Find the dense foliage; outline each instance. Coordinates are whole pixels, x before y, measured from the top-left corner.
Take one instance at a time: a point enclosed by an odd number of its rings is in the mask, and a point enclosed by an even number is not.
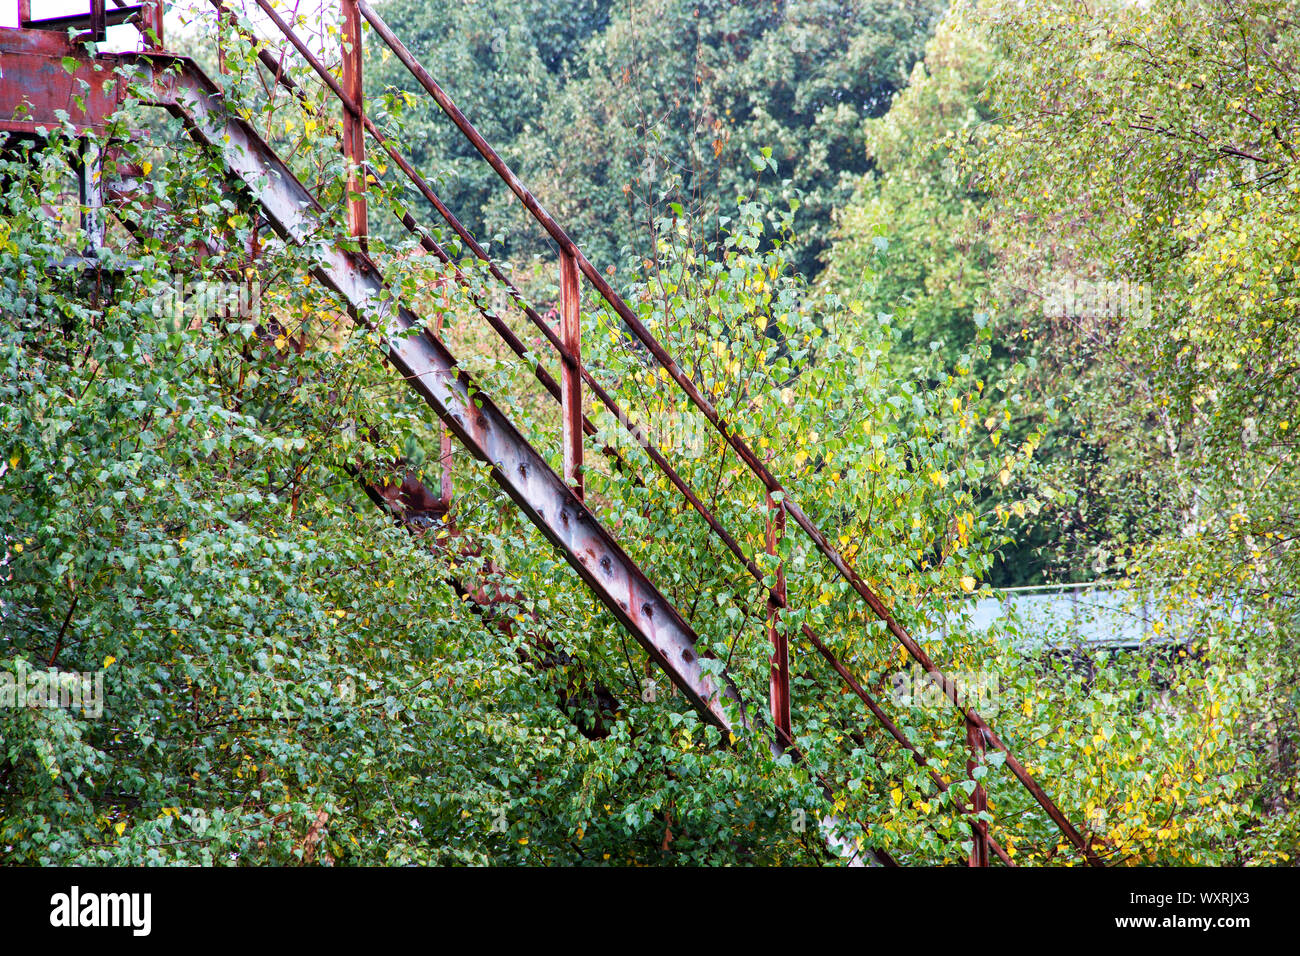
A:
[[[513,165],[610,270],[634,310],[841,553],[974,701],[1107,864],[1284,863],[1296,849],[1295,409],[1293,83],[1290,4],[963,2],[929,35],[938,3],[738,3],[404,4],[382,11]],[[584,362],[759,569],[756,581],[609,413],[587,408],[600,433],[587,443],[587,505],[697,631],[706,668],[731,674],[753,726],[730,740],[700,718],[477,462],[452,450],[452,509],[403,524],[373,502],[402,479],[440,480],[443,428],[384,362],[381,342],[308,274],[322,249],[345,238],[338,110],[268,89],[250,50],[226,33],[226,103],[256,126],[330,210],[319,241],[296,246],[259,230],[250,197],[175,121],[130,99],[119,122],[151,135],[116,140],[104,175],[135,169],[144,190],[87,263],[74,180],[78,132],[66,124],[5,149],[0,204],[0,684],[103,691],[69,707],[0,706],[0,861],[26,863],[731,863],[800,864],[837,861],[816,821],[834,815],[836,835],[913,863],[963,863],[970,850],[969,794],[984,787],[991,833],[1015,863],[1073,865],[1081,860],[993,751],[971,769],[964,722],[795,527],[776,535],[765,491],[608,308],[584,299]],[[463,286],[388,215],[422,208],[382,162],[370,187],[371,253],[398,295],[441,331],[466,370],[558,468],[559,413],[528,367],[493,339],[474,304],[489,303],[557,377],[560,366],[496,281],[451,243]],[[413,154],[480,234],[518,225],[498,186],[371,44],[371,117]],[[1007,618],[979,627],[968,612],[986,584],[1101,577],[1151,615],[1151,639],[1134,652],[1081,647],[1076,626]],[[769,680],[768,590],[782,576],[790,597],[776,624],[790,639],[796,758],[772,755],[762,729]],[[556,303],[554,261],[542,246],[509,237],[510,273],[542,314]],[[918,767],[812,649],[809,631],[837,656],[929,762]],[[1115,306],[1064,295],[1120,279],[1150,291]]]
[[[1030,568],[1084,580],[1102,576],[1165,595],[1166,614],[1198,616],[1189,647],[1257,686],[1234,716],[1234,732],[1261,760],[1241,778],[1240,817],[1227,844],[1234,859],[1282,860],[1295,848],[1291,791],[1296,737],[1294,511],[1295,459],[1289,424],[1295,417],[1295,348],[1288,245],[1294,239],[1290,112],[1294,99],[1293,9],[1287,4],[988,3],[958,4],[871,142],[880,168],[845,212],[827,280],[832,287],[894,297],[919,353],[933,340],[949,344],[972,318],[993,323],[1006,363],[1021,358],[1030,369],[1027,386],[1058,413],[1037,454],[1042,467],[1025,486],[1042,509],[998,575],[1005,584],[1025,581]],[[909,290],[869,281],[882,261],[912,277]],[[1223,631],[1203,618],[1215,604],[1238,608],[1240,625]]]
[[[641,258],[653,250],[652,224],[678,202],[705,223],[730,210],[737,196],[754,196],[761,180],[801,198],[793,255],[802,272],[813,271],[827,242],[831,211],[846,201],[868,161],[860,146],[866,119],[883,111],[918,57],[941,5],[937,0],[774,0],[755,4],[733,0],[642,0],[629,4],[585,1],[558,19],[553,4],[484,3],[435,5],[393,0],[381,11],[439,82],[596,260],[621,265],[626,254]],[[406,112],[420,165],[443,176],[446,203],[481,234],[510,233],[514,252],[532,250],[540,236],[507,204],[507,195],[432,103],[420,96]],[[374,57],[371,86],[418,92],[417,84],[395,59]],[[751,160],[767,149],[776,169]]]

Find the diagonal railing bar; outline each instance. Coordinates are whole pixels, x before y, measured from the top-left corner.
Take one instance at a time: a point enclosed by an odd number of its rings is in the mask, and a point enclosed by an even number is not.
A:
[[[579,370],[593,391],[619,419],[647,453],[760,583],[763,576],[740,546],[666,460],[581,363],[577,363]],[[439,200],[430,187],[380,131],[362,114],[368,130],[468,245],[508,287],[514,299],[562,354],[567,354],[567,347],[525,301],[510,281],[500,273],[473,237]],[[272,7],[262,5],[275,24],[350,112],[361,115],[355,100],[344,92],[327,69]],[[419,226],[406,211],[400,215],[404,226],[446,264],[452,259],[441,246]],[[485,305],[473,297],[479,310],[522,358],[528,358],[525,348]],[[777,726],[775,734],[776,749],[787,751],[799,759],[803,757],[787,730]],[[285,76],[285,85],[305,107],[320,115],[293,81]],[[555,398],[560,397],[553,379],[538,365],[534,370]],[[887,852],[876,849],[869,851],[884,865],[897,865]],[[857,852],[832,833],[832,843],[852,858]],[[257,45],[256,38],[232,18],[236,30],[250,43]],[[618,451],[607,446],[602,450],[621,466],[626,466]],[[819,774],[818,784],[830,799],[834,788]],[[219,13],[225,9],[220,0],[212,0]],[[259,49],[259,60],[269,68],[263,51]],[[272,59],[278,77],[283,75],[279,64]],[[590,423],[584,419],[587,432],[595,431]],[[465,281],[457,267],[456,275]]]
[[[470,233],[444,204],[421,175],[393,145],[390,139],[360,109],[353,98],[347,95],[329,70],[271,5],[262,0],[257,0],[258,4],[309,65],[327,85],[348,112],[360,117],[365,129],[388,154],[426,200],[430,202],[479,260],[486,264],[494,278],[503,284],[507,292],[530,320],[548,337],[548,341],[564,356],[563,345],[545,320],[525,301],[516,286],[503,274]],[[474,305],[498,334],[518,357],[532,363],[535,376],[556,400],[560,401],[560,386],[545,368],[530,357],[530,350],[517,336],[476,294],[471,294]],[[402,213],[399,218],[405,228],[420,241],[423,247],[445,264],[453,266],[456,281],[468,289],[472,285],[444,247],[424,230],[409,213]],[[283,83],[309,108],[309,102],[290,77],[284,76]],[[259,60],[268,68],[278,68],[276,61],[263,49],[258,49]],[[599,429],[584,417],[583,430],[588,435],[595,436]],[[237,27],[245,39],[256,46],[257,40],[245,28]],[[228,9],[221,0],[210,0],[219,11]],[[612,448],[606,452],[618,455]]]
[[[477,134],[445,95],[439,97],[434,91],[438,87],[426,73],[423,78],[417,70],[419,66],[412,59],[402,61],[429,91],[491,164],[499,165],[498,172],[560,246],[562,256],[568,257],[628,326],[633,333],[704,414],[755,476],[763,482],[770,496],[773,492],[779,493],[780,514],[789,514],[810,537],[840,574],[850,582],[873,611],[886,622],[889,629],[915,659],[933,673],[939,673],[919,645],[909,646],[910,639],[888,612],[875,596],[798,507],[785,493],[775,478],[703,396],[698,391],[667,352],[640,323],[636,316],[559,227],[541,209],[527,192],[485,141],[473,142]],[[741,562],[753,577],[766,587],[762,574],[735,539],[721,525],[635,424],[621,410],[585,367],[577,361],[549,325],[529,307],[512,283],[504,276],[473,238],[437,198],[429,186],[363,113],[358,99],[349,97],[319,60],[265,0],[257,0],[260,6],[309,63],[352,116],[361,120],[359,126],[377,140],[422,194],[453,228],[475,255],[485,263],[498,281],[502,281],[533,324],[538,327],[563,360],[574,363],[583,380],[624,425],[655,464],[701,515],[712,530]],[[963,710],[958,697],[959,691],[954,682],[944,679],[942,683],[950,698],[966,718],[966,722],[979,743],[986,742],[1007,754],[1007,764],[1072,842],[1083,850],[1090,863],[1100,862],[1091,855],[1087,846],[1071,835],[1072,829],[1046,797],[1022,772],[1017,772],[1018,762],[973,710]],[[923,765],[925,759],[893,722],[889,720],[865,691],[851,681],[850,686],[880,720],[883,727]],[[521,358],[530,359],[526,349],[509,328],[502,323],[486,306],[475,298],[475,304],[502,337]],[[283,73],[282,65],[259,46],[257,59],[288,89],[305,105],[309,105],[305,97],[290,78]],[[419,227],[408,213],[402,212],[401,217],[404,226],[419,238],[425,249],[436,255],[445,263],[451,263],[451,258],[439,244]],[[405,47],[395,47],[396,37],[384,36],[384,31],[375,22],[377,17],[365,0],[355,6],[401,59]],[[851,678],[806,624],[802,626],[805,634],[846,680]],[[557,398],[554,379],[538,363],[533,370],[551,395]],[[990,848],[1005,862],[1011,863],[994,841],[986,837]],[[787,607],[783,594],[768,597],[774,607]],[[584,416],[581,420],[583,433],[594,434],[596,429]],[[778,739],[794,751],[793,740],[778,730]],[[220,0],[211,0],[219,13],[226,9]],[[463,275],[453,263],[459,282],[466,283]],[[245,38],[256,44],[256,40],[240,29]],[[936,782],[944,791],[948,789],[940,778]],[[973,809],[959,807],[962,813],[972,813]]]
[[[981,715],[962,701],[966,698],[959,684],[943,674],[925,650],[894,617],[884,603],[785,490],[782,484],[699,389],[675,360],[539,202],[381,18],[367,0],[357,0],[360,13],[409,72],[418,81],[560,248],[561,254],[571,256],[581,272],[645,348],[676,383],[789,516],[804,531],[824,557],[847,582],[905,650],[927,673],[938,676],[946,697],[986,744],[1004,753],[1006,765],[1063,834],[1091,865],[1103,865],[1088,843]]]
[[[345,93],[327,69],[266,0],[257,0],[258,4],[330,88],[349,113],[362,116],[366,131],[370,133],[474,253],[507,288],[528,317],[542,332],[564,360],[569,358],[568,350],[548,324],[529,307],[512,283],[503,275],[474,239],[438,198],[431,188],[389,141],[362,112],[357,103]],[[760,584],[767,588],[761,572],[732,536],[722,526],[639,429],[622,412],[607,393],[580,362],[576,365],[583,379],[602,402],[616,415],[655,464],[700,514],[712,530]],[[528,358],[517,338],[512,343],[513,333],[479,302],[478,308],[518,355]],[[418,232],[409,214],[403,213],[402,220],[407,229],[419,235],[426,248],[438,254],[441,249],[426,233]],[[891,720],[881,723],[897,741],[916,757],[919,753]],[[555,398],[559,397],[551,386],[554,380],[537,367],[538,376]],[[786,607],[785,594],[770,596],[774,607]],[[778,741],[784,748],[793,745],[788,734],[778,734]],[[878,717],[884,715],[877,704],[868,700],[871,709]],[[990,841],[1001,859],[1010,862],[994,841]],[[595,429],[583,418],[584,432],[591,434]],[[959,806],[959,812],[974,813],[973,801],[971,807]],[[592,279],[592,267],[587,261],[584,271]],[[575,264],[581,265],[586,260],[579,255],[574,257]],[[440,257],[449,262],[444,251]],[[603,451],[608,454],[612,451],[607,447]],[[858,697],[864,693],[859,686]]]

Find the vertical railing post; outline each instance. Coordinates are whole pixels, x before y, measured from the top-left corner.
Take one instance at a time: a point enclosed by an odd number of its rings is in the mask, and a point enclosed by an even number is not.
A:
[[[153,50],[162,50],[164,46],[164,38],[163,25],[165,9],[164,0],[157,0],[148,6],[145,22],[143,23],[146,49]]]
[[[441,429],[440,454],[441,472],[439,501],[445,510],[445,519],[449,528],[452,526],[451,506],[454,494],[452,467],[453,441],[452,433],[443,425]],[[451,307],[450,288],[450,281],[444,276],[435,281],[442,297],[441,308],[437,309],[434,320],[434,334],[441,336],[444,322]]]
[[[357,0],[340,0],[342,17],[342,89],[357,109],[356,115],[345,107],[343,114],[343,150],[348,163],[347,196],[347,219],[350,234],[361,241],[362,249],[366,246],[367,227],[365,153],[364,138],[365,134],[364,119],[361,30],[361,20]]]
[[[972,835],[972,845],[969,862],[972,867],[989,867],[988,826],[987,821],[972,819],[971,825]],[[965,722],[970,755],[966,767],[974,780],[974,770],[983,764],[985,749],[983,733],[974,722],[967,718]],[[971,811],[973,815],[987,811],[987,794],[977,778],[971,796]]]
[[[235,21],[233,15],[228,12],[227,8],[223,6],[217,8],[217,29],[216,33],[217,63],[218,72],[223,75],[228,75],[230,71],[226,62],[224,29],[228,18],[233,25]]]
[[[103,147],[86,136],[79,140],[79,150],[77,164],[80,212],[80,227],[86,240],[81,253],[88,258],[97,258],[103,246],[106,223],[104,218],[103,171]]]
[[[140,24],[140,33],[144,33],[144,49],[162,49],[162,13],[164,13],[164,0],[155,0],[155,3],[149,4],[144,10],[144,22]]]
[[[581,361],[580,298],[579,272],[576,260],[568,250],[560,249],[560,339],[567,353],[562,359],[561,396],[563,451],[563,479],[581,499],[584,494],[583,465],[583,416],[580,365]]]
[[[18,26],[25,28],[31,21],[31,0],[18,0]]]
[[[775,582],[770,592],[767,607],[767,625],[769,641],[771,645],[770,670],[770,707],[777,739],[783,749],[793,742],[789,685],[789,657],[787,636],[779,626],[780,607],[786,602],[786,582],[783,562],[778,560],[774,570]],[[766,548],[769,555],[778,556],[779,544],[785,529],[785,511],[768,493],[766,497],[767,513]]]

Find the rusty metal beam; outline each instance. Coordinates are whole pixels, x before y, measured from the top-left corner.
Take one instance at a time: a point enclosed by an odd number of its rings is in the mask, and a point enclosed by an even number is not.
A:
[[[348,163],[347,195],[346,199],[347,217],[350,235],[360,239],[364,249],[368,232],[366,199],[365,142],[361,22],[356,0],[340,0],[342,21],[341,56],[342,88],[354,108],[343,110],[343,151]]]
[[[105,41],[107,37],[108,20],[105,0],[90,0],[90,39],[96,43]]]
[[[148,12],[140,28],[145,41],[145,47],[149,50],[164,50],[164,25],[165,5],[164,0],[154,0],[148,4]]]
[[[563,460],[564,479],[580,499],[584,496],[582,406],[580,281],[576,264],[571,256],[560,252],[559,310],[560,314],[561,338],[566,351],[562,358],[561,397]]]
[[[785,514],[768,494],[766,501],[768,515],[766,533],[766,548],[769,555],[778,558],[777,565],[773,571],[774,583],[769,593],[767,608],[767,629],[771,649],[769,687],[770,709],[777,736],[793,741],[791,713],[788,635],[780,625],[780,612],[787,604],[785,572],[784,564],[779,561],[779,546],[785,530]]]
[[[971,808],[974,815],[987,811],[987,796],[981,781],[974,776],[976,768],[982,765],[985,749],[982,731],[972,722],[968,720],[966,725],[968,745],[970,749],[970,758],[967,763],[968,771],[976,782],[971,797]],[[972,867],[989,867],[989,842],[988,825],[986,821],[976,819],[971,822],[972,838],[972,846],[969,863]]]

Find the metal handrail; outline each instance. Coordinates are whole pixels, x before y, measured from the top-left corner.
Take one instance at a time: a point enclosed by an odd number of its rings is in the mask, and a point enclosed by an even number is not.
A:
[[[539,202],[381,18],[367,0],[356,0],[359,11],[379,36],[513,192],[537,222],[575,263],[599,294],[704,415],[779,505],[780,510],[791,517],[907,651],[927,672],[940,672],[930,657],[893,616],[881,600],[784,489],[781,483],[694,384],[675,360]],[[1089,863],[1100,864],[1092,849],[983,718],[963,702],[962,689],[949,679],[944,682],[948,697],[960,713],[980,731],[988,744],[1004,753],[1007,766]]]

